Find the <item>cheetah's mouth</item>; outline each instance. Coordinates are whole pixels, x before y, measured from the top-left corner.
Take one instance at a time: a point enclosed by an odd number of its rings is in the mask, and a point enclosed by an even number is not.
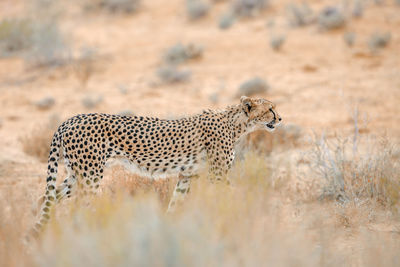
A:
[[[274,131],[275,129],[275,120],[272,120],[272,121],[266,124],[266,127],[268,131]]]

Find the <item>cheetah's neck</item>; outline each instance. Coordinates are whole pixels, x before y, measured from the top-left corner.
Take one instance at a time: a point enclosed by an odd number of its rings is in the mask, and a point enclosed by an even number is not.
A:
[[[243,111],[241,105],[234,105],[228,107],[225,112],[224,112],[228,122],[229,126],[230,130],[231,128],[233,138],[235,142],[241,137],[249,132],[248,118]]]

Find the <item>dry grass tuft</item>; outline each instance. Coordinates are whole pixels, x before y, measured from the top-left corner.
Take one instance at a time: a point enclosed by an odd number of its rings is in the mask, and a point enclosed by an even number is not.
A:
[[[30,213],[26,212],[29,208],[28,203],[26,203],[27,197],[31,193],[31,189],[27,186],[22,186],[19,184],[14,184],[13,190],[4,190],[4,186],[0,186],[0,234],[0,266],[32,266],[32,257],[31,259],[29,248],[24,246],[23,238],[26,233],[25,230],[29,228],[31,224],[29,217]]]
[[[107,12],[111,14],[126,14],[126,15],[135,13],[136,12],[140,9],[141,1],[139,0],[93,0],[91,1],[85,1],[84,6],[85,10],[92,11],[103,11]]]
[[[316,140],[315,145],[310,155],[310,165],[313,172],[319,177],[324,179],[325,183],[322,190],[321,198],[331,198],[335,199],[341,203],[345,203],[352,201],[359,203],[366,200],[373,200],[389,207],[398,207],[400,196],[400,182],[398,178],[400,171],[400,166],[398,163],[399,155],[398,148],[392,145],[386,139],[380,142],[368,140],[360,149],[359,142],[355,137],[351,140],[347,138],[328,141],[323,135],[320,139]]]
[[[285,149],[292,148],[298,145],[300,141],[302,134],[302,130],[300,126],[293,124],[286,124],[279,126],[273,134],[269,133],[264,130],[258,130],[253,132],[247,136],[245,142],[244,146],[257,151],[267,154],[271,153],[275,148]]]
[[[162,204],[162,206],[167,206],[176,182],[176,179],[170,178],[164,179],[154,180],[147,178],[131,173],[121,166],[114,166],[111,171],[111,180],[107,184],[108,189],[113,193],[121,191],[121,190],[132,196],[141,195],[151,193],[155,193],[158,198]]]
[[[21,138],[23,149],[24,152],[29,155],[38,158],[42,163],[47,161],[50,149],[50,144],[55,130],[56,129],[48,126],[38,126],[32,130],[29,134]]]
[[[32,129],[30,133],[25,135],[20,138],[23,147],[23,151],[27,154],[31,156],[37,157],[41,162],[47,162],[48,156],[49,154],[51,141],[55,131],[56,131],[57,127],[60,123],[60,120],[57,115],[54,115],[49,118],[48,124],[44,125],[37,126]]]

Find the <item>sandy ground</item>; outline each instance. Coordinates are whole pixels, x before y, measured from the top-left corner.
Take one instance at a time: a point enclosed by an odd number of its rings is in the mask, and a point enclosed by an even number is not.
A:
[[[353,112],[358,109],[360,123],[364,133],[378,137],[385,136],[395,143],[399,142],[400,128],[398,116],[400,109],[400,9],[390,0],[379,6],[368,2],[362,17],[351,20],[344,29],[326,32],[321,32],[315,24],[300,28],[289,27],[285,6],[291,1],[273,1],[271,7],[255,18],[239,20],[230,29],[223,31],[218,28],[217,23],[219,16],[228,9],[228,3],[224,1],[214,4],[206,18],[191,23],[187,18],[182,0],[164,0],[143,1],[141,9],[135,14],[124,16],[98,12],[88,13],[77,7],[76,1],[64,7],[59,19],[62,30],[70,46],[71,53],[77,55],[82,47],[93,48],[97,53],[95,68],[86,85],[81,84],[73,68],[69,66],[57,68],[29,68],[23,59],[16,57],[0,59],[0,187],[3,192],[11,190],[17,185],[30,184],[35,185],[24,195],[27,204],[37,197],[44,186],[46,165],[23,151],[21,140],[39,125],[46,125],[55,114],[62,120],[79,113],[97,112],[116,113],[128,110],[136,114],[164,117],[173,117],[193,114],[207,108],[221,108],[238,101],[237,92],[240,83],[257,75],[267,80],[271,88],[263,97],[277,103],[277,108],[285,123],[301,126],[305,138],[313,132],[348,136],[354,131]],[[178,84],[160,84],[156,75],[164,50],[177,43],[193,43],[205,47],[202,58],[183,64],[182,68],[192,70],[191,81]],[[22,15],[29,6],[23,1],[3,0],[0,4],[0,18]],[[369,36],[376,31],[392,33],[389,46],[373,54],[366,44]],[[286,41],[280,51],[274,51],[269,45],[269,37],[274,34],[286,34]],[[34,103],[46,97],[55,98],[55,105],[47,110],[38,109]],[[356,39],[353,47],[348,47],[342,39],[345,31],[356,32]],[[96,106],[88,109],[81,102],[87,96],[104,99]],[[309,1],[314,10],[318,11],[331,1]]]

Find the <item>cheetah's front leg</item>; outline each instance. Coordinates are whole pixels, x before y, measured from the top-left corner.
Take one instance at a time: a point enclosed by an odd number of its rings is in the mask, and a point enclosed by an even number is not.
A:
[[[190,189],[191,177],[185,177],[181,178],[180,176],[180,178],[176,185],[172,196],[168,206],[167,213],[170,213],[175,211],[177,205],[183,202],[186,195],[189,193]]]

